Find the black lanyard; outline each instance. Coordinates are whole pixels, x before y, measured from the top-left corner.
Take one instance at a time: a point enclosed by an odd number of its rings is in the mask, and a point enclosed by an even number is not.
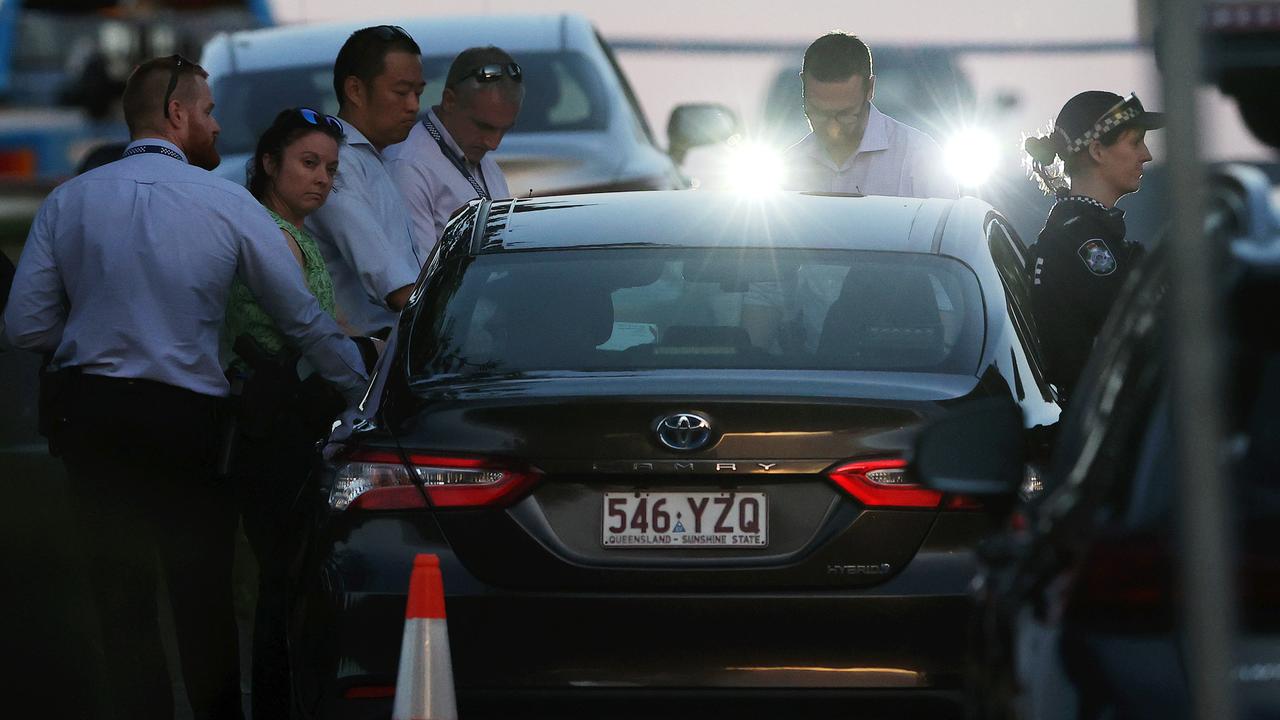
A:
[[[178,152],[167,147],[155,145],[139,145],[126,150],[121,157],[124,158],[130,157],[135,155],[151,153],[160,154],[180,161],[186,163],[186,159]]]
[[[438,144],[442,152],[468,181],[476,192],[479,197],[487,200],[491,199],[488,190],[479,182],[475,178],[467,168],[465,162],[447,144],[444,140],[441,133],[428,116],[423,118],[422,123],[427,131]],[[476,167],[481,176],[481,181],[484,181],[482,168]]]

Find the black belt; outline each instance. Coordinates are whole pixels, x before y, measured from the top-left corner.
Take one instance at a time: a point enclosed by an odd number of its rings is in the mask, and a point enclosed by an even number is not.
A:
[[[139,397],[186,402],[216,404],[221,401],[221,397],[203,394],[186,388],[148,379],[107,376],[83,372],[74,372],[71,382],[72,391],[81,394],[93,394],[98,392],[126,394]]]

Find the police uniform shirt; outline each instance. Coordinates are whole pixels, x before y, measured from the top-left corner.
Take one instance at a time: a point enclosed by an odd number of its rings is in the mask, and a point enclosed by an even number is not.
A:
[[[789,190],[926,198],[954,198],[958,196],[958,185],[946,172],[941,149],[927,134],[883,114],[872,103],[869,110],[866,128],[857,150],[840,165],[835,165],[813,132],[784,152],[785,177],[783,187]]]
[[[357,333],[368,334],[396,324],[398,313],[386,305],[387,296],[405,286],[415,283],[425,256],[416,251],[403,198],[392,181],[381,154],[357,128],[343,122],[346,139],[339,150],[339,169],[326,203],[308,216],[305,224],[315,238],[333,281],[338,317]]]
[[[210,396],[225,396],[230,390],[219,359],[219,339],[233,278],[239,274],[277,324],[324,377],[352,395],[365,383],[359,351],[320,307],[303,282],[295,260],[274,221],[246,189],[192,165],[174,144],[154,138],[130,143],[124,158],[69,180],[54,190],[40,207],[24,247],[4,318],[6,338],[15,346],[39,352],[52,352],[57,367],[78,367],[85,373],[121,378],[151,380]]]
[[[1054,205],[1036,243],[1029,248],[1032,303],[1046,360],[1048,380],[1054,384],[1069,398],[1088,359],[1094,343],[1127,275],[1142,253],[1141,245],[1126,241],[1122,210],[1107,208],[1090,197],[1074,197],[1061,200]]]
[[[457,209],[479,196],[475,188],[430,134],[420,121],[413,128],[404,142],[387,148],[388,168],[407,205],[413,234],[421,255],[425,258],[439,239],[448,220]],[[445,146],[467,169],[475,181],[487,192],[490,199],[504,199],[511,197],[506,180],[492,153],[486,154],[477,166],[468,161],[432,108],[425,115],[440,133]]]

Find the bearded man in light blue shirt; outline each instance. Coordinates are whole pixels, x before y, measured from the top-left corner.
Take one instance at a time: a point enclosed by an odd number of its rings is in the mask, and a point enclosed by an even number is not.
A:
[[[237,633],[231,594],[231,573],[237,515],[228,485],[213,477],[220,399],[230,391],[217,352],[233,278],[241,277],[279,328],[322,375],[353,398],[366,382],[362,355],[311,295],[277,226],[247,190],[207,172],[219,163],[213,100],[204,69],[177,55],[144,62],[130,77],[122,100],[132,139],[122,158],[58,186],[41,206],[24,247],[4,317],[4,335],[14,346],[51,355],[62,393],[47,409],[53,420],[52,435],[68,472],[69,497],[102,634],[105,707],[83,713],[88,717],[173,718],[172,687],[160,638],[156,600],[159,568],[163,569],[181,657],[184,682],[195,717],[241,717]]]

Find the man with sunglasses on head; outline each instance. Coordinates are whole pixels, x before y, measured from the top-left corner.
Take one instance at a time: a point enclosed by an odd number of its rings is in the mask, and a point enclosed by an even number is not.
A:
[[[797,190],[927,198],[955,198],[958,193],[957,184],[947,176],[940,147],[927,134],[884,115],[873,104],[875,85],[871,52],[865,43],[855,36],[836,31],[816,39],[805,52],[801,75],[804,107],[812,132],[785,152],[786,177],[784,187]]]
[[[388,150],[391,173],[408,206],[415,237],[420,245],[432,246],[439,239],[448,220],[457,208],[476,198],[497,199],[510,198],[510,193],[504,175],[489,153],[498,148],[504,136],[515,124],[525,95],[521,67],[504,50],[489,46],[466,49],[457,56],[448,71],[441,99],[411,131],[406,142]]]
[[[399,26],[382,25],[359,29],[348,38],[335,59],[333,82],[346,141],[340,148],[339,168],[327,203],[307,217],[307,227],[314,235],[333,280],[338,315],[353,331],[365,335],[380,335],[395,324],[399,312],[406,303],[426,255],[421,245],[415,245],[403,199],[392,180],[385,163],[384,149],[404,140],[416,122],[424,85],[419,45]]]
[[[172,688],[161,641],[156,595],[162,570],[173,617],[186,692],[196,718],[241,718],[238,644],[231,575],[237,517],[229,484],[214,477],[221,403],[230,390],[219,359],[219,339],[234,278],[241,278],[277,326],[323,376],[355,399],[366,381],[360,351],[315,301],[276,225],[247,189],[207,172],[219,163],[213,98],[203,69],[177,55],[143,62],[129,77],[122,100],[132,140],[121,158],[68,181],[49,194],[32,224],[4,316],[5,339],[17,347],[51,355],[56,373],[47,374],[41,403],[51,445],[66,464],[70,502],[100,627],[105,707],[81,712],[82,717],[173,718]]]

